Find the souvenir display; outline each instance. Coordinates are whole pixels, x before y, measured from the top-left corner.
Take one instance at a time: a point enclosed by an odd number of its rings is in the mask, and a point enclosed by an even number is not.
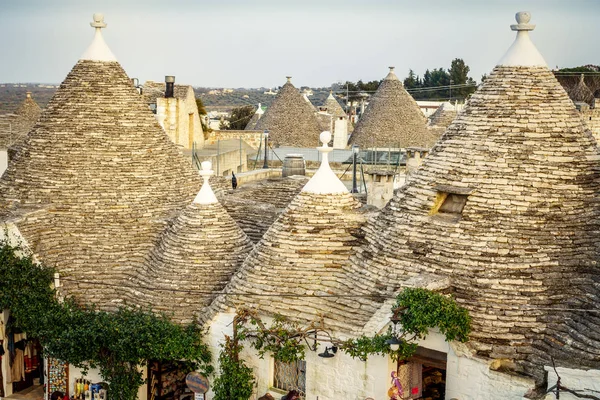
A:
[[[55,358],[49,357],[47,363],[48,366],[47,371],[47,383],[48,393],[52,393],[56,391],[64,392],[67,396],[69,392],[68,384],[69,370],[68,364],[61,361]]]

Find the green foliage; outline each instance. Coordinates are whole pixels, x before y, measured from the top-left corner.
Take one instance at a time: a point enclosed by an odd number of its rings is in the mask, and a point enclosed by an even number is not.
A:
[[[402,310],[400,314],[400,321],[403,331],[413,335],[417,338],[425,338],[430,328],[438,327],[441,333],[445,335],[446,339],[449,341],[457,340],[463,342],[467,342],[470,331],[470,318],[466,309],[462,308],[451,298],[435,292],[420,288],[412,288],[403,290],[398,296],[396,306]]]
[[[454,300],[441,294],[420,288],[406,288],[398,295],[396,303],[391,310],[397,312],[400,318],[399,325],[402,330],[400,336],[400,343],[398,351],[392,351],[387,341],[393,337],[391,327],[385,335],[376,334],[372,338],[364,335],[356,339],[350,339],[339,344],[339,348],[353,357],[357,357],[365,361],[370,354],[391,355],[393,359],[405,360],[411,357],[417,349],[417,344],[412,341],[416,339],[422,339],[427,336],[429,329],[438,327],[441,333],[445,335],[447,341],[457,340],[463,342],[467,342],[470,331],[470,319],[467,310],[457,305]]]
[[[225,343],[221,345],[222,349],[219,356],[219,374],[215,379],[213,387],[215,400],[245,400],[249,399],[252,393],[255,380],[253,374],[252,369],[239,359],[239,355],[243,347],[240,343],[238,338],[231,338],[225,335]]]
[[[103,378],[109,383],[111,400],[136,400],[138,388],[144,382],[138,369],[150,359],[169,360],[186,360],[195,368],[199,368],[205,373],[212,373],[210,350],[202,341],[203,333],[195,324],[185,327],[172,323],[164,316],[158,316],[148,311],[122,308],[112,313],[81,307],[70,298],[61,303],[57,300],[55,290],[51,287],[54,271],[34,262],[29,256],[19,257],[17,249],[5,243],[0,244],[0,309],[8,308],[18,324],[31,337],[38,338],[48,354],[81,368],[98,367]]]
[[[255,112],[254,106],[249,105],[241,107],[238,108],[234,108],[231,113],[231,116],[227,120],[230,122],[227,124],[221,123],[220,128],[222,130],[243,130],[246,126],[252,117]]]
[[[198,110],[198,112],[200,116],[207,115],[207,112],[205,107],[201,99],[199,98],[197,98],[195,99]]]
[[[305,355],[304,339],[304,335],[300,334],[302,330],[299,324],[293,322],[282,316],[276,316],[270,327],[263,326],[256,316],[250,315],[250,321],[251,325],[261,328],[251,331],[241,324],[238,332],[242,332],[241,340],[252,338],[252,346],[257,350],[260,357],[263,358],[265,354],[270,353],[274,358],[283,362],[291,362],[304,359]]]
[[[376,80],[368,82],[364,82],[360,80],[356,83],[348,81],[341,85],[340,90],[341,92],[348,91],[349,97],[349,102],[356,101],[361,101],[361,93],[373,94],[378,88],[381,82],[381,81]]]
[[[422,79],[410,69],[408,75],[404,80],[404,85],[407,90],[411,90],[411,95],[418,100],[426,100],[465,99],[476,90],[475,81],[468,76],[470,69],[465,63],[463,59],[455,58],[451,63],[450,69],[446,70],[443,68],[427,69],[424,74]],[[458,87],[450,89],[448,86],[465,85],[471,85],[466,87]],[[437,87],[443,87],[439,89],[433,89]]]

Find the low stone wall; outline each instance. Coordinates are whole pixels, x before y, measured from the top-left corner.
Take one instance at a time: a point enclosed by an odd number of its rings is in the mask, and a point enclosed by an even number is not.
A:
[[[205,141],[205,145],[216,144],[218,140],[222,140],[241,139],[249,145],[255,149],[258,149],[260,145],[262,139],[263,131],[243,130],[213,130],[209,135],[208,139]]]
[[[600,108],[590,109],[585,111],[581,111],[581,118],[590,129],[593,135],[597,142],[600,142]]]

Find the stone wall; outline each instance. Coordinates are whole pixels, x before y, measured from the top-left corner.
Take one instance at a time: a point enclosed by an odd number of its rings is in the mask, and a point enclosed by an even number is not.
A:
[[[573,390],[582,390],[581,394],[599,396],[600,390],[600,370],[582,370],[557,367],[556,369],[561,379],[561,384],[566,387]],[[556,373],[552,367],[546,366],[545,369],[548,374],[548,389],[553,386],[556,385],[557,379]],[[560,398],[566,400],[576,400],[578,397],[562,391],[560,393]],[[548,394],[546,398],[548,400],[554,399],[556,398],[554,394]]]
[[[192,88],[188,87],[189,92],[187,96],[180,98],[176,97],[170,98],[156,97],[156,118],[171,140],[178,145],[186,149],[191,149],[194,143],[201,149],[204,145],[204,138],[200,119]]]
[[[580,111],[582,119],[592,132],[593,135],[597,142],[600,142],[600,104],[597,108],[589,109]]]
[[[209,135],[206,144],[216,144],[218,140],[223,140],[238,139],[240,138],[249,145],[255,149],[258,149],[262,140],[263,132],[261,129],[260,131],[254,130],[213,130]]]

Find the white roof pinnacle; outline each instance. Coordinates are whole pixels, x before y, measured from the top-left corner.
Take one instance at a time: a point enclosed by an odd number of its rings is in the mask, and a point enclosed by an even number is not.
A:
[[[529,37],[529,32],[535,28],[535,25],[529,24],[531,17],[530,12],[518,12],[515,17],[518,24],[511,25],[511,29],[517,33],[516,39],[506,53],[498,63],[499,66],[547,66],[547,64]]]
[[[89,24],[95,29],[95,33],[93,41],[80,58],[82,60],[105,61],[118,61],[102,37],[101,29],[106,27],[107,25],[104,21],[104,16],[100,13],[95,13],[93,16],[94,22]]]
[[[320,134],[320,140],[324,145],[321,147],[317,147],[317,149],[321,154],[322,159],[320,167],[315,174],[304,187],[301,192],[321,194],[347,193],[349,191],[346,187],[331,169],[328,160],[328,155],[333,149],[332,147],[328,147],[328,144],[331,140],[332,135],[329,131],[325,131]]]
[[[388,74],[384,79],[387,80],[398,80],[398,79],[394,71],[395,67],[394,66],[390,66],[389,69],[390,70]]]
[[[258,114],[262,114],[260,115],[264,114],[264,110],[262,108],[261,103],[258,103],[258,107],[255,113]]]
[[[211,187],[210,188],[209,178],[213,175],[212,164],[210,161],[205,161],[201,163],[201,169],[199,173],[202,177],[204,181],[202,186],[199,192],[195,198],[193,202],[199,204],[212,204],[218,202],[216,197]]]

